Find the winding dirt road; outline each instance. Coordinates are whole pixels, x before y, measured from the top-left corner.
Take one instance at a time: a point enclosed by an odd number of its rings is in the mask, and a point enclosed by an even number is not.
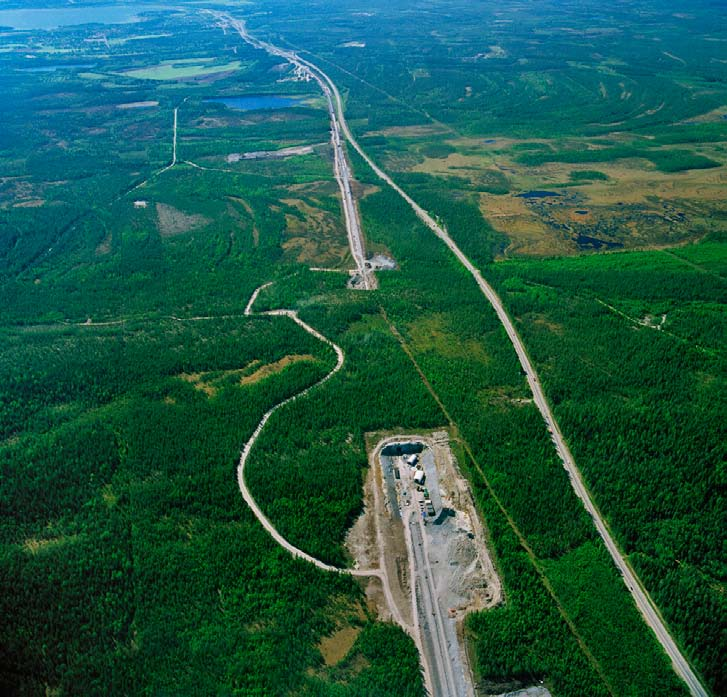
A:
[[[244,312],[244,316],[268,316],[287,317],[299,325],[302,329],[333,349],[337,358],[336,364],[329,373],[320,380],[302,391],[280,402],[272,407],[264,414],[253,433],[243,447],[238,464],[237,471],[238,485],[243,498],[264,528],[278,544],[293,556],[309,562],[322,570],[359,577],[377,577],[381,584],[391,616],[415,641],[419,647],[420,641],[414,628],[405,621],[393,596],[385,567],[373,569],[354,569],[340,568],[326,563],[308,554],[291,543],[280,533],[258,505],[245,480],[245,468],[251,452],[263,429],[273,414],[282,407],[304,396],[325,383],[340,371],[345,361],[345,355],[342,348],[299,318],[296,312],[291,310],[272,310],[260,313],[253,313],[253,307],[260,293],[273,283],[269,282],[257,288],[250,298]]]

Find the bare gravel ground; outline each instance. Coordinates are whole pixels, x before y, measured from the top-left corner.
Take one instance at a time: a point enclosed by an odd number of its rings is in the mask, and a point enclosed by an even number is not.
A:
[[[427,434],[385,437],[370,452],[370,467],[365,486],[364,512],[348,534],[347,544],[356,568],[385,568],[400,616],[411,626],[405,628],[415,637],[421,654],[429,689],[435,694],[457,697],[475,694],[464,641],[463,622],[468,612],[494,606],[502,602],[502,588],[487,549],[484,529],[476,511],[468,484],[461,474],[449,446],[449,435],[444,430]],[[383,447],[391,443],[420,443],[422,447],[417,467],[411,467],[402,455],[381,455]],[[373,579],[368,588],[368,597],[384,617],[390,614],[380,590]],[[413,476],[421,470],[426,476],[424,484],[418,487]],[[433,501],[434,513],[427,515],[425,499]]]

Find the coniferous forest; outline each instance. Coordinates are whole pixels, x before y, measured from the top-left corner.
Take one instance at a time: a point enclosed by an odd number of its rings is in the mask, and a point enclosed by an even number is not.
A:
[[[346,287],[352,261],[333,163],[327,105],[318,86],[217,23],[206,9],[235,13],[254,35],[299,52],[325,69],[341,91],[348,124],[367,153],[440,222],[498,292],[527,348],[558,422],[597,506],[678,644],[711,694],[727,695],[725,405],[727,89],[724,66],[724,8],[708,2],[558,3],[382,3],[251,3],[114,6],[54,1],[32,8],[15,1],[0,9],[0,522],[0,693],[11,695],[421,696],[426,692],[415,642],[397,624],[379,617],[364,581],[294,559],[269,536],[241,497],[236,472],[241,450],[268,409],[320,382],[337,364],[333,349],[275,310],[290,310],[345,351],[343,367],[329,380],[273,413],[251,452],[245,479],[264,513],[288,541],[329,565],[351,567],[345,536],[363,509],[367,434],[448,430],[454,455],[470,484],[505,595],[502,605],[469,615],[463,627],[478,696],[542,685],[555,697],[689,694],[643,619],[562,467],[504,328],[467,271],[350,146],[347,151],[368,252],[392,257],[397,269],[377,272],[378,290],[367,292]],[[254,290],[267,283],[249,314],[244,311]]]

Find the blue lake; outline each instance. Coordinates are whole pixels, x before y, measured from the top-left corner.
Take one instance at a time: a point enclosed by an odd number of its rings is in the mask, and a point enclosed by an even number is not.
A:
[[[96,64],[56,64],[54,65],[50,65],[16,69],[20,72],[37,73],[49,72],[53,72],[64,69],[86,69],[94,67]]]
[[[305,99],[302,97],[297,97],[273,95],[247,95],[249,96],[209,98],[204,100],[206,102],[214,102],[223,104],[229,108],[240,111],[247,111],[265,109],[279,109],[291,107],[300,106]]]
[[[0,26],[9,27],[18,30],[47,30],[61,27],[96,23],[101,24],[119,24],[140,21],[139,13],[163,9],[168,9],[161,5],[108,5],[69,7],[54,9],[24,9],[0,10]]]
[[[522,193],[516,196],[527,199],[534,199],[552,197],[560,197],[562,194],[556,192],[539,190],[535,190]]]

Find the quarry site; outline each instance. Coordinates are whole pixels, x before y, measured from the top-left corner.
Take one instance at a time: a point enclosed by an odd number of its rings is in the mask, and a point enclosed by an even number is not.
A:
[[[502,590],[485,543],[485,533],[476,512],[469,486],[460,472],[449,445],[449,434],[444,430],[424,435],[392,436],[380,440],[370,451],[370,469],[366,484],[365,509],[348,536],[347,544],[358,568],[378,567],[383,570],[404,626],[418,645],[430,694],[445,697],[476,696],[462,623],[468,612],[494,606],[502,602]],[[367,594],[384,618],[392,618],[378,578],[368,583]]]

